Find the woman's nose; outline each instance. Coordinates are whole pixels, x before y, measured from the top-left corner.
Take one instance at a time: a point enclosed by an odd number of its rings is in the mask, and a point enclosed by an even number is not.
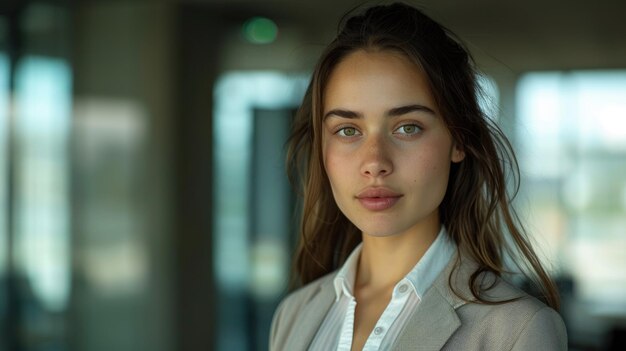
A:
[[[389,146],[384,136],[371,136],[363,145],[362,155],[361,174],[368,177],[383,177],[393,173],[393,164],[389,154]]]

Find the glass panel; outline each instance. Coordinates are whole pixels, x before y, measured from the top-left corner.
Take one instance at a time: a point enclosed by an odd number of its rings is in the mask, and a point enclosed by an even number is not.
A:
[[[15,178],[13,203],[14,239],[12,248],[15,260],[16,290],[19,306],[20,319],[11,321],[16,323],[24,350],[40,350],[51,347],[61,350],[65,349],[64,314],[68,304],[70,288],[69,191],[69,179],[68,142],[70,130],[71,108],[71,70],[63,60],[31,56],[22,58],[16,66],[14,125],[15,146],[12,152]]]
[[[215,181],[214,186],[214,255],[218,294],[218,323],[217,339],[218,350],[264,350],[267,346],[267,327],[277,301],[286,288],[292,232],[289,223],[292,213],[289,185],[285,177],[282,148],[286,140],[292,109],[300,103],[308,80],[305,75],[293,76],[271,72],[254,72],[244,73],[232,72],[221,77],[216,86],[216,97],[214,139]]]
[[[6,260],[8,255],[7,238],[7,221],[6,217],[7,209],[7,171],[7,141],[9,108],[9,99],[10,97],[8,89],[9,81],[9,61],[6,54],[0,52],[0,277],[5,277],[7,264]],[[0,311],[4,310],[0,307]]]
[[[8,304],[3,314],[0,349],[17,350],[65,350],[65,312],[68,304],[70,284],[69,243],[69,166],[67,153],[71,114],[71,72],[66,60],[61,59],[65,46],[58,40],[64,33],[63,7],[27,3],[13,9],[5,7],[4,16],[0,20],[0,264],[1,284]]]
[[[71,103],[71,74],[68,66],[64,61],[48,58],[26,57],[18,65],[16,71],[16,209],[16,248],[18,255],[17,269],[29,279],[33,293],[47,309],[54,311],[64,310],[68,303],[70,281],[69,250],[68,141],[70,129]]]
[[[588,338],[582,342],[592,343],[604,337],[602,329],[626,315],[626,234],[626,132],[626,71],[579,71],[569,73],[555,72],[533,73],[523,76],[518,85],[519,148],[524,190],[530,204],[527,213],[531,221],[530,227],[536,238],[547,262],[553,263],[553,271],[563,277],[571,277],[574,285],[563,297],[566,303],[573,297],[577,305],[571,309],[570,334],[573,339]],[[591,333],[597,336],[584,336]]]
[[[143,349],[139,345],[145,341],[146,321],[146,311],[154,303],[148,299],[151,257],[146,242],[159,240],[155,233],[147,234],[147,225],[142,206],[148,196],[145,183],[149,176],[146,172],[146,148],[149,124],[149,116],[143,104],[130,99],[95,97],[76,98],[74,114],[73,166],[76,183],[74,187],[74,248],[76,257],[75,276],[72,305],[73,311],[71,326],[80,329],[80,334],[73,337],[73,348],[80,350],[130,350]],[[150,313],[156,313],[154,309],[150,309]]]
[[[10,108],[9,103],[10,102],[9,85],[10,66],[8,56],[0,50],[0,325],[4,330],[0,331],[0,350],[5,350],[7,346],[8,342],[5,334],[8,329],[8,284],[9,280],[8,263],[9,254],[8,239],[7,207],[8,185],[7,149],[8,137],[8,122]],[[4,22],[0,17],[0,45],[4,38],[5,34],[3,30]]]

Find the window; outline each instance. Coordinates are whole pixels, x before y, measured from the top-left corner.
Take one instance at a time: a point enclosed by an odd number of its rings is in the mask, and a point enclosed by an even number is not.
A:
[[[232,72],[223,75],[216,83],[214,123],[214,231],[213,243],[216,282],[218,291],[217,312],[217,350],[262,350],[266,348],[271,318],[278,301],[286,289],[290,259],[293,242],[293,201],[290,187],[284,168],[284,145],[288,136],[293,111],[301,102],[308,80],[306,75],[289,75],[278,72]]]
[[[535,233],[547,259],[553,263],[555,272],[573,277],[576,296],[590,307],[591,313],[626,315],[626,234],[626,104],[626,71],[580,71],[567,73],[557,72],[531,73],[524,76],[519,82],[517,99],[519,124],[517,136],[524,191],[529,201],[528,212],[531,222],[530,231]]]

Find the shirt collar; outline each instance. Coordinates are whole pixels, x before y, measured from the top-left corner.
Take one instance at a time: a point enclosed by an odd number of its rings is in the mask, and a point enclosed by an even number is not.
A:
[[[419,261],[405,277],[396,284],[393,294],[396,294],[397,287],[404,282],[408,283],[412,290],[420,299],[433,283],[439,274],[443,271],[456,250],[456,245],[448,236],[447,232],[443,224],[436,238]],[[342,295],[353,297],[353,289],[355,281],[357,267],[362,247],[361,242],[352,252],[338,272],[334,280],[334,285],[336,296],[336,301],[340,299]]]
[[[355,281],[357,267],[362,247],[362,243],[359,243],[356,247],[352,252],[339,271],[336,276],[334,280],[334,284],[336,296],[336,301],[344,294],[349,297],[353,297],[353,288]]]

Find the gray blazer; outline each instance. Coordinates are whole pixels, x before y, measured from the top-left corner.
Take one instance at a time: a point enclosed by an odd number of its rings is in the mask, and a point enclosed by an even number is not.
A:
[[[456,260],[454,257],[431,287],[427,290],[418,306],[393,345],[392,350],[474,350],[478,351],[493,350],[567,350],[566,330],[562,319],[556,312],[539,301],[492,274],[486,275],[482,281],[486,284],[495,282],[495,286],[484,295],[486,299],[501,300],[520,297],[517,301],[496,305],[490,305],[467,302],[455,295],[449,287],[448,279]],[[283,300],[275,312],[270,332],[270,351],[300,351],[308,348],[335,299],[333,283],[336,272],[333,272],[292,293]],[[464,259],[451,280],[456,290],[464,297],[472,297],[467,281],[477,265]]]

